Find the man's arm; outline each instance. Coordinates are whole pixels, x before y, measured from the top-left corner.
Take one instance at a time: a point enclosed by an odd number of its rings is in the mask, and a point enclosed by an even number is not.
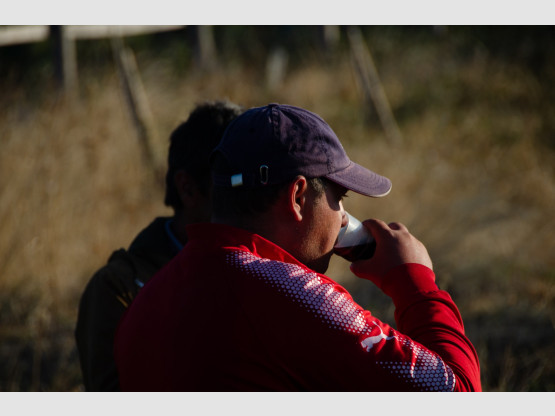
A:
[[[118,391],[118,378],[113,353],[113,347],[115,332],[120,319],[124,312],[138,290],[133,283],[134,270],[130,264],[122,259],[117,259],[119,252],[115,252],[110,259],[109,263],[97,272],[89,282],[80,300],[77,324],[75,334],[85,388],[88,391]]]
[[[391,297],[396,307],[395,316],[399,332],[407,336],[438,355],[453,372],[456,378],[455,391],[481,391],[479,361],[474,347],[465,335],[462,319],[456,306],[447,292],[439,290],[436,284],[431,261],[424,245],[408,232],[404,225],[396,223],[388,225],[378,220],[368,220],[364,223],[371,231],[378,243],[373,259],[354,262],[350,268],[356,276],[372,281],[386,294]]]

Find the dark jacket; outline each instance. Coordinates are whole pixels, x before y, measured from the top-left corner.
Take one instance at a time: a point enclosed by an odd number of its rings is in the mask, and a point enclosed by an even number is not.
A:
[[[142,286],[163,266],[177,254],[178,249],[170,239],[165,229],[165,225],[169,218],[159,217],[137,235],[128,250],[120,249],[112,253],[107,264],[95,273],[89,282],[80,300],[77,324],[75,334],[85,388],[88,391],[119,391],[117,374],[114,361],[113,348],[114,336],[119,320]]]

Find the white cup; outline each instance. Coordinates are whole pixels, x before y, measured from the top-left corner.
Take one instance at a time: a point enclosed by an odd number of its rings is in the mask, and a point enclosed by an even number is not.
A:
[[[374,253],[376,245],[375,240],[368,230],[359,220],[348,213],[345,212],[348,222],[340,231],[335,245],[334,246],[334,253],[342,257],[351,262],[362,259],[370,259]]]

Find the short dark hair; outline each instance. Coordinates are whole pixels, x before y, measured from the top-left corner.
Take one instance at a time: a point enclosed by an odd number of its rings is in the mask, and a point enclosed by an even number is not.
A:
[[[277,200],[281,192],[285,192],[291,181],[276,184],[263,186],[252,188],[243,186],[233,187],[218,186],[214,185],[212,188],[212,211],[214,215],[223,218],[240,218],[246,216],[254,216],[265,213]],[[222,154],[216,153],[211,162],[212,173],[228,175],[234,174]],[[307,178],[308,185],[319,195],[325,192],[327,179],[323,178]]]
[[[209,165],[209,156],[220,140],[229,123],[244,110],[239,105],[226,101],[208,101],[197,105],[186,121],[182,123],[171,133],[168,157],[168,169],[166,175],[166,190],[164,204],[173,207],[176,211],[183,208],[182,203],[175,185],[174,178],[176,171],[183,170],[191,175],[202,193],[207,194],[210,188],[211,180]]]

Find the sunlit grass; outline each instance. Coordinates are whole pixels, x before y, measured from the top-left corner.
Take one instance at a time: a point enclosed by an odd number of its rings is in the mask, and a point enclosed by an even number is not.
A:
[[[390,146],[375,116],[369,125],[347,56],[330,66],[310,62],[289,73],[282,86],[274,91],[264,85],[264,74],[238,65],[209,74],[185,72],[179,77],[170,74],[162,62],[138,62],[145,67],[143,78],[157,126],[156,152],[165,158],[169,133],[200,100],[226,98],[249,107],[278,101],[304,107],[323,116],[335,130],[352,159],[392,179],[394,185],[390,196],[377,200],[350,194],[345,207],[359,218],[375,217],[405,223],[430,250],[440,286],[450,291],[461,310],[469,334],[481,357],[485,390],[549,390],[555,388],[554,347],[555,261],[553,255],[555,184],[553,148],[546,145],[541,135],[552,133],[541,109],[545,98],[535,78],[520,67],[502,65],[481,55],[463,62],[432,49],[415,49],[406,54],[403,65],[397,65],[393,54],[380,61],[379,69],[405,141],[399,146]],[[38,101],[26,97],[1,103],[0,124],[0,273],[0,390],[80,390],[81,382],[73,335],[79,297],[92,273],[105,262],[112,250],[125,246],[154,216],[167,214],[161,184],[154,183],[143,162],[116,76],[104,75],[99,79],[89,74],[81,78],[81,100],[75,104],[43,95]],[[392,306],[371,284],[352,277],[342,259],[334,259],[328,273],[353,291],[355,298],[379,317],[392,323]],[[4,100],[19,96],[15,92]]]

